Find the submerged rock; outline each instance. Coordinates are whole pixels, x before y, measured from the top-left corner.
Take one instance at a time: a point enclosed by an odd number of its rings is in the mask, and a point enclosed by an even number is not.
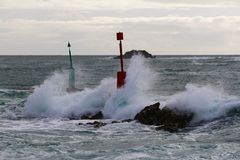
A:
[[[136,55],[140,55],[144,57],[145,58],[156,58],[156,56],[151,55],[151,54],[144,50],[133,50],[126,52],[123,56],[124,59],[128,59],[132,58],[132,56]],[[121,56],[118,56],[114,57],[114,59],[119,59],[120,57]]]
[[[86,124],[89,125],[93,125],[94,128],[99,128],[104,126],[108,124],[100,121],[93,121],[95,122],[90,122]]]
[[[81,119],[87,119],[91,120],[98,119],[103,119],[103,115],[101,111],[97,112],[98,113],[91,115],[93,114],[86,114],[81,116]]]
[[[83,119],[88,120],[94,120],[103,119],[103,115],[101,111],[98,112],[94,114],[88,113],[81,116],[78,116],[73,114],[70,116],[67,117],[71,120],[79,120],[80,119],[85,120]]]
[[[148,125],[150,125],[161,126],[156,128],[158,130],[162,129],[170,132],[174,132],[178,131],[178,129],[187,127],[191,121],[194,115],[192,112],[186,112],[180,111],[176,109],[170,109],[169,107],[165,107],[162,109],[158,108],[160,107],[160,103],[159,102],[152,105],[146,107],[140,112],[136,115],[134,119],[143,124]]]
[[[131,119],[128,119],[120,121],[115,121],[115,120],[111,122],[106,123],[106,122],[97,121],[85,123],[78,123],[78,125],[90,125],[94,127],[95,128],[99,128],[104,126],[108,124],[109,124],[124,123],[134,121]]]
[[[81,119],[81,116],[71,115],[64,118],[68,118],[70,120],[77,120]]]
[[[124,119],[126,120],[122,120],[121,123],[124,123],[134,121],[131,119]]]
[[[95,128],[99,128],[108,124],[100,121],[95,121],[93,122],[89,122],[85,124],[83,123],[78,123],[78,125],[91,125]]]
[[[162,130],[167,131],[173,133],[178,131],[178,128],[176,126],[166,125],[162,125],[164,126],[159,126],[155,128],[157,131]]]

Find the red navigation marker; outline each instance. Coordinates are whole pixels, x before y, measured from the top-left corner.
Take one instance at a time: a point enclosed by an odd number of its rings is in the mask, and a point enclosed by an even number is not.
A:
[[[124,39],[123,36],[123,32],[118,32],[117,35],[117,40],[119,40],[120,41]]]
[[[125,83],[126,73],[124,70],[123,65],[123,61],[122,46],[122,42],[121,42],[124,38],[123,39],[123,34],[122,32],[118,32],[116,35],[117,39],[118,40],[120,41],[119,45],[120,53],[120,57],[121,71],[117,72],[117,88],[119,88],[123,87]]]

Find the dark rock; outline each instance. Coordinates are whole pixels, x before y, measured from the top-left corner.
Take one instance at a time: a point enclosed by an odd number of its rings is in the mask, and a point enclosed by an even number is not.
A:
[[[176,126],[166,125],[162,125],[164,126],[160,126],[155,128],[157,131],[162,130],[167,131],[171,133],[174,133],[178,131],[178,128]]]
[[[159,113],[161,110],[159,108],[160,104],[158,101],[158,103],[145,107],[142,111],[137,114],[134,119],[138,121],[143,124],[150,125],[160,125],[159,119],[158,117]]]
[[[122,123],[126,122],[130,122],[134,120],[131,119],[126,119],[121,121]]]
[[[103,115],[101,111],[98,112],[94,114],[88,113],[81,116],[73,114],[67,117],[69,120],[78,120],[83,119],[92,120],[103,119]]]
[[[121,123],[118,121],[112,121],[111,123],[113,124],[117,123]]]
[[[165,107],[162,109],[158,108],[160,107],[160,103],[157,103],[146,107],[140,112],[136,115],[134,119],[141,123],[147,125],[149,125],[162,126],[157,128],[158,130],[161,129],[168,131],[173,132],[177,131],[179,128],[183,128],[188,126],[192,119],[194,115],[192,112],[184,111],[180,111],[176,109],[172,109],[169,107]]]
[[[94,115],[90,114],[86,114],[81,116],[81,119],[87,119],[91,120],[98,119],[103,119],[103,115],[101,111],[100,111],[95,114]]]
[[[107,123],[102,122],[98,121],[93,121],[95,122],[90,122],[86,124],[89,125],[93,125],[95,129],[96,128],[99,128],[106,125]]]
[[[240,116],[240,107],[239,106],[235,106],[237,107],[234,107],[228,110],[227,111],[226,115],[230,117],[236,116]]]
[[[123,55],[124,60],[125,59],[129,59],[133,57],[131,56],[137,55],[141,55],[146,58],[156,58],[156,56],[151,55],[151,54],[144,50],[132,50],[127,52]],[[114,57],[114,59],[119,59],[120,57],[121,56],[118,56]]]
[[[113,121],[109,123],[105,123],[100,121],[89,122],[85,124],[88,125],[90,125],[94,127],[95,128],[99,128],[104,126],[108,124],[113,124],[127,122],[134,121],[131,119],[125,119],[127,120],[119,121]],[[85,125],[83,123],[79,123],[79,125]]]
[[[67,117],[69,120],[78,120],[82,118],[79,116],[73,115],[71,115]]]

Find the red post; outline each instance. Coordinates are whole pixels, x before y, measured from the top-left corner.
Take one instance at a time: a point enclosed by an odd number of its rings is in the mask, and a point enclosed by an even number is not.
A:
[[[123,59],[122,48],[122,44],[121,39],[119,44],[120,54],[120,60],[121,68],[121,72],[124,72],[123,65]]]
[[[119,45],[120,53],[120,59],[121,71],[117,72],[117,88],[120,88],[124,86],[125,82],[126,72],[124,71],[123,64],[123,59],[122,48],[122,44],[121,40],[123,40],[123,34],[122,32],[118,32],[117,35],[117,40],[118,40],[120,41]]]

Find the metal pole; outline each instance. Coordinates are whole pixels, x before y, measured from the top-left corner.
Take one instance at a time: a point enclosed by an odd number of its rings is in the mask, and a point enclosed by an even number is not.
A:
[[[71,52],[70,47],[71,49],[71,45],[68,41],[69,54],[70,64],[70,68],[73,68],[72,59]]]
[[[122,48],[122,44],[121,39],[119,44],[120,52],[120,58],[121,68],[121,72],[124,72],[123,65],[123,59]]]
[[[69,47],[69,52],[70,64],[70,68],[73,68],[72,60],[71,51]]]
[[[69,87],[67,89],[68,92],[71,92],[75,90],[75,69],[74,71],[72,60],[71,51],[70,47],[71,49],[71,45],[69,41],[68,43],[69,53],[70,66],[69,71]]]

